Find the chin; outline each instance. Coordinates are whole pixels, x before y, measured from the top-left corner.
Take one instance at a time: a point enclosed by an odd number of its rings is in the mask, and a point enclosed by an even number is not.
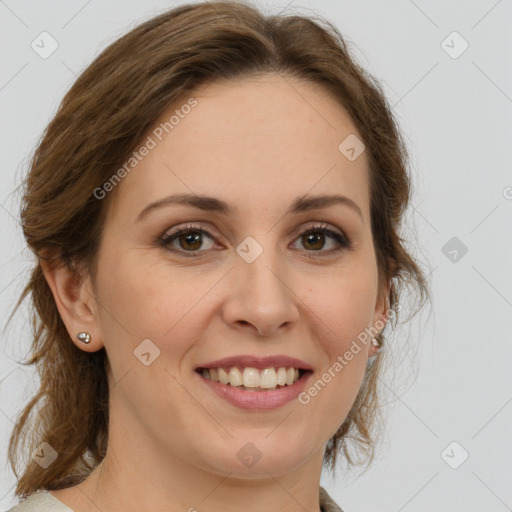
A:
[[[273,476],[284,475],[299,468],[315,453],[323,453],[324,445],[319,442],[318,451],[311,446],[311,439],[292,441],[288,432],[277,433],[278,426],[274,433],[271,428],[254,432],[254,436],[246,432],[240,437],[235,436],[225,440],[219,447],[215,457],[210,453],[206,460],[210,468],[215,468],[215,472],[224,475],[231,473],[231,477],[249,480],[253,479],[268,478],[269,474]]]

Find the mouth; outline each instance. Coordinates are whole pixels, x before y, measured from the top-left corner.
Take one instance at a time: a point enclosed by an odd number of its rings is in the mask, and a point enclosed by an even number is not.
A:
[[[198,367],[195,371],[205,379],[226,386],[249,392],[267,392],[290,387],[301,381],[313,372],[308,369],[286,366],[259,368],[249,366],[243,367],[237,366],[225,367]]]
[[[207,390],[223,400],[240,409],[264,411],[279,408],[295,400],[307,385],[313,373],[313,366],[303,360],[283,354],[260,357],[255,355],[240,355],[228,357],[200,364],[195,370],[199,380]]]

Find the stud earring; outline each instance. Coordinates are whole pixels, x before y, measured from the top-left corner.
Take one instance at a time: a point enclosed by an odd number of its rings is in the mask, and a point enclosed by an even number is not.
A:
[[[91,341],[91,337],[89,333],[87,332],[79,332],[77,335],[77,339],[82,342],[86,344],[87,344]]]
[[[382,346],[381,342],[376,338],[374,337],[373,336],[372,341],[373,346],[377,348],[379,351]]]

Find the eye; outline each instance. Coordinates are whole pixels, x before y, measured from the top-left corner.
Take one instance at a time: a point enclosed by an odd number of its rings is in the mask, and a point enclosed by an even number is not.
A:
[[[322,253],[317,255],[308,254],[309,257],[313,257],[320,256],[320,257],[332,255],[334,253],[344,249],[351,249],[351,244],[348,238],[340,231],[331,229],[327,225],[321,224],[320,225],[311,227],[302,231],[299,235],[298,241],[301,241],[306,248],[309,246],[312,249],[306,252],[313,252]],[[334,248],[328,251],[322,250],[325,246],[325,238],[331,239],[334,243]]]
[[[159,240],[160,245],[173,252],[178,252],[187,257],[196,257],[205,251],[198,250],[204,245],[205,238],[211,242],[206,250],[211,249],[214,244],[214,235],[208,230],[201,226],[195,226],[190,224],[178,228],[170,232],[163,235]],[[312,226],[307,229],[300,232],[296,241],[301,241],[307,252],[320,253],[315,255],[307,254],[311,257],[332,255],[332,253],[351,248],[351,244],[348,238],[340,231],[330,229],[325,225],[322,224],[317,226]],[[322,250],[325,246],[325,239],[331,239],[334,248],[328,251]]]
[[[184,256],[195,257],[199,254],[192,254],[203,245],[203,235],[204,235],[213,242],[213,236],[209,231],[202,228],[202,227],[191,225],[185,225],[163,236],[160,240],[161,245],[174,252],[178,252],[185,251]],[[174,242],[178,242],[179,248],[175,247]]]

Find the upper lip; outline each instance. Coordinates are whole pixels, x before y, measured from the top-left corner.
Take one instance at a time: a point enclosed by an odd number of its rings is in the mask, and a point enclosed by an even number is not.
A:
[[[220,359],[199,365],[198,368],[212,368],[251,367],[259,369],[286,367],[291,367],[306,370],[313,370],[312,366],[302,360],[284,355],[269,356],[263,357],[258,357],[250,355],[240,355],[238,356],[233,356]]]

